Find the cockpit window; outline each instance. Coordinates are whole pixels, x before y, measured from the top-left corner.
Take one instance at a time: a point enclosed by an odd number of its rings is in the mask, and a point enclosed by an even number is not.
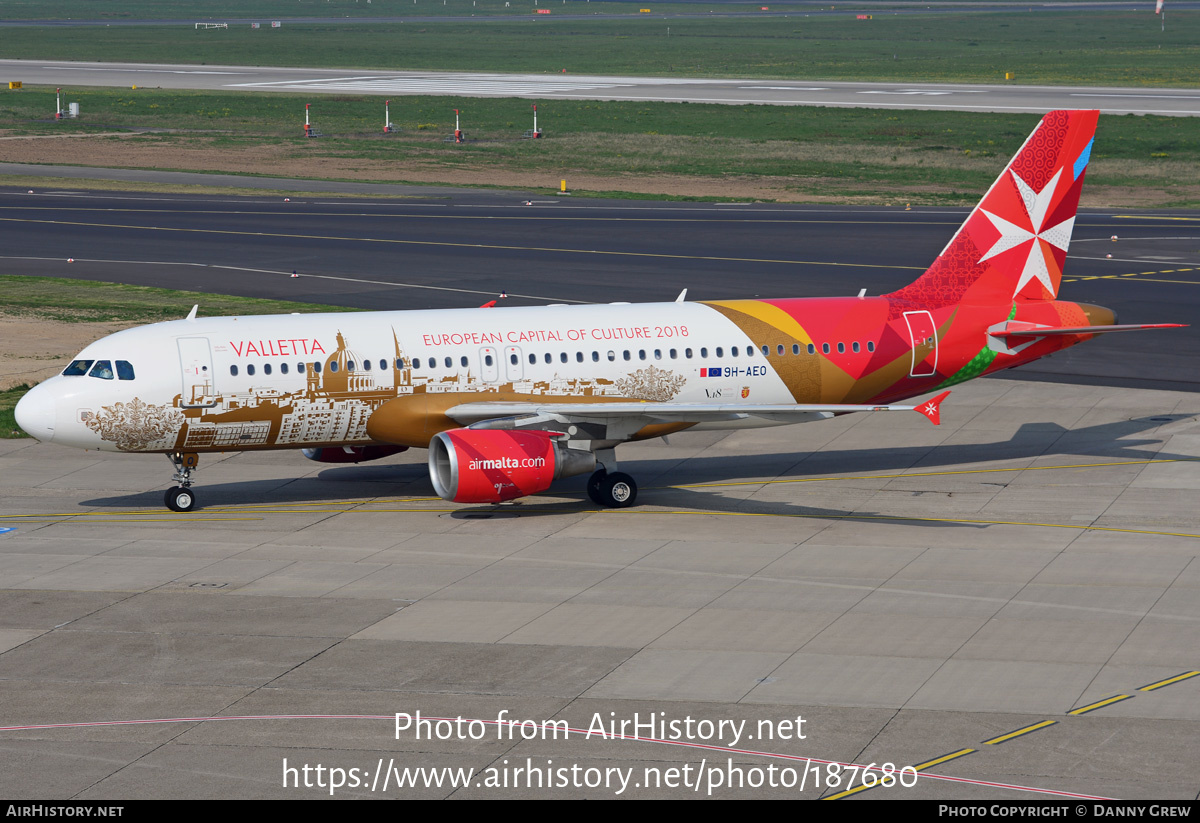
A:
[[[135,374],[133,366],[127,361],[118,360],[116,363],[116,367],[117,375],[120,380],[135,380]]]
[[[86,375],[89,369],[94,361],[90,360],[75,360],[61,373],[65,376],[79,376]]]
[[[111,362],[107,360],[98,360],[89,372],[89,376],[107,380],[112,380],[114,377]]]

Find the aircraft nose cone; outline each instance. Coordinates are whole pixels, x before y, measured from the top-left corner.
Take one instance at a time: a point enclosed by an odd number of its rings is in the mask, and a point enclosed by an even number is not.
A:
[[[41,441],[49,441],[53,438],[55,423],[55,403],[50,393],[41,387],[34,387],[22,397],[15,408],[14,413],[18,426],[31,436]]]

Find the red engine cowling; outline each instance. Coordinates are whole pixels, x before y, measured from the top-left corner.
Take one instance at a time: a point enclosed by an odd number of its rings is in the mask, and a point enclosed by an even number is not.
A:
[[[302,454],[308,459],[324,463],[356,463],[379,459],[407,451],[408,446],[384,445],[368,445],[366,446],[355,446],[308,448],[302,449]]]
[[[429,448],[430,476],[437,494],[444,499],[462,503],[496,503],[545,491],[555,479],[591,471],[596,466],[593,453],[562,448],[547,431],[453,429],[434,435]]]

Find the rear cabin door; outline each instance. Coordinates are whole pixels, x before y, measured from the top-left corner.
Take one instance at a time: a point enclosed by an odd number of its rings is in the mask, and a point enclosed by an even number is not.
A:
[[[904,312],[904,316],[908,326],[912,348],[911,377],[919,377],[932,376],[936,371],[938,357],[937,344],[937,333],[932,316],[928,310]]]

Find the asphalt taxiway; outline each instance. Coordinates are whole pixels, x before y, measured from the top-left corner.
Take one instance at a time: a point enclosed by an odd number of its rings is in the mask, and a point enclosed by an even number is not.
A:
[[[1064,795],[1195,800],[1200,789],[1200,560],[1200,403],[1193,389],[1193,331],[1095,340],[1035,368],[1065,372],[1054,382],[983,379],[955,387],[937,429],[916,415],[857,415],[774,430],[683,434],[620,448],[622,465],[642,486],[636,509],[597,511],[577,478],[510,506],[451,505],[433,496],[421,451],[358,466],[315,465],[292,451],[205,456],[197,480],[201,510],[177,516],[161,506],[171,467],[161,457],[80,452],[26,440],[1,440],[0,633],[0,794],[12,798],[329,797],[329,787],[296,788],[284,766],[356,769],[373,779],[335,791],[338,797],[614,797],[618,770],[631,778],[621,797],[706,796],[723,797],[1045,799]],[[61,192],[0,194],[4,273],[56,274],[383,308],[474,305],[505,288],[515,303],[696,297],[881,292],[913,278],[960,223],[961,212],[559,201],[529,206],[507,193],[446,195],[402,202],[110,195]],[[1199,279],[1194,214],[1081,215],[1062,296],[1117,307],[1124,322],[1189,321]],[[632,719],[746,721],[741,738],[610,740],[584,731]],[[859,789],[847,772],[831,782],[829,763],[907,765],[922,775],[913,787]],[[482,736],[395,734],[395,712],[481,721]],[[408,767],[467,769],[466,786],[435,785],[432,772],[403,789],[382,778]],[[529,787],[532,771],[559,767],[601,784]],[[728,788],[729,775],[765,779],[769,766],[805,785]],[[537,724],[562,720],[578,732],[554,741]],[[533,721],[521,731],[494,725],[499,717]],[[674,786],[653,782],[675,768]]]
[[[757,297],[871,295],[894,291],[916,278],[940,252],[966,216],[965,209],[812,206],[734,203],[667,203],[536,196],[530,193],[419,188],[402,200],[304,197],[199,197],[187,195],[83,192],[41,187],[35,190],[0,191],[0,273],[61,276],[373,309],[474,307],[507,293],[501,305],[673,301],[685,287],[693,300]],[[1114,308],[1122,323],[1200,323],[1200,213],[1186,211],[1083,211],[1076,221],[1061,297]],[[1190,332],[1107,335],[1012,373],[1020,379],[1052,377],[1118,386],[1187,389],[1197,386],[1200,338]],[[386,186],[381,193],[396,196],[404,187]],[[358,191],[368,184],[330,184]]]

